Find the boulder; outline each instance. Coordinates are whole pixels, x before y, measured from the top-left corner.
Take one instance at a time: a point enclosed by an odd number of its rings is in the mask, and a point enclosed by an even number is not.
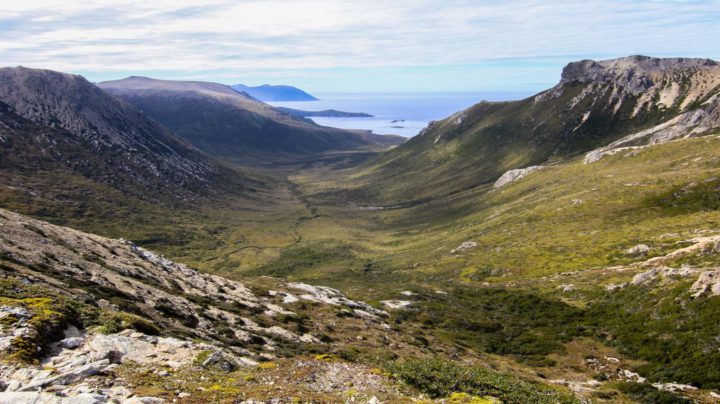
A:
[[[201,363],[202,367],[210,369],[215,369],[220,370],[226,372],[231,372],[239,368],[239,364],[232,358],[226,355],[220,351],[214,351]]]
[[[630,248],[625,251],[625,254],[629,255],[638,256],[642,256],[646,255],[650,251],[650,247],[648,245],[644,244],[639,244]]]
[[[510,183],[518,180],[532,173],[541,169],[545,168],[545,166],[531,166],[523,168],[510,170],[506,172],[500,177],[496,181],[493,186],[494,189],[500,188]]]

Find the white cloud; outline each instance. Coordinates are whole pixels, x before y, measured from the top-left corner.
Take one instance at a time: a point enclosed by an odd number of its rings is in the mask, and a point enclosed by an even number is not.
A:
[[[542,58],[572,59],[582,56],[615,56],[641,53],[645,54],[720,57],[717,40],[720,36],[720,1],[632,1],[612,0],[560,1],[398,0],[391,2],[368,0],[207,1],[171,0],[82,1],[24,0],[5,3],[0,11],[0,61],[6,65],[20,64],[69,71],[95,72],[152,71],[198,75],[200,71],[226,72],[260,70],[274,72],[290,69],[322,69],[344,67],[368,67],[466,65],[506,58]]]

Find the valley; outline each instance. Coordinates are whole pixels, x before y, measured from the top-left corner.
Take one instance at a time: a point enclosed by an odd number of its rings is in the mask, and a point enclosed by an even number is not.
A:
[[[18,90],[0,92],[3,154],[0,164],[3,306],[37,310],[27,299],[48,298],[64,314],[36,344],[45,351],[59,342],[53,336],[69,324],[84,330],[107,326],[107,316],[138,315],[135,326],[118,325],[107,333],[84,333],[84,339],[130,338],[135,345],[147,337],[126,331],[195,341],[176,368],[141,358],[138,370],[122,360],[112,370],[143,395],[196,402],[308,397],[318,402],[338,402],[356,395],[359,402],[407,402],[424,399],[450,402],[717,402],[720,390],[718,336],[720,308],[720,68],[707,59],[659,59],[635,56],[607,61],[571,62],[557,86],[522,101],[484,102],[435,123],[407,142],[320,128],[250,100],[202,82],[151,83],[136,78],[97,96],[104,108],[74,107],[83,114],[68,113],[64,101],[46,104]],[[107,151],[119,142],[130,150],[153,150],[134,141],[162,136],[178,156],[186,153],[197,166],[186,169],[183,158],[147,163],[129,157],[121,163],[159,168],[157,177],[130,168],[128,177],[99,175],[115,163],[102,158],[106,145],[85,142],[108,116],[133,117],[116,124]],[[224,370],[203,365],[207,350],[249,361]],[[10,376],[22,366],[11,360],[2,371]],[[65,301],[67,292],[83,301],[84,307]],[[286,148],[275,153],[277,144],[252,140],[271,138]],[[42,317],[39,309],[17,321]],[[92,374],[94,384],[103,381],[103,371]],[[226,123],[243,120],[242,132]],[[152,128],[152,135],[139,135],[139,128]],[[195,312],[195,322],[179,314]],[[69,162],[63,153],[82,157]],[[282,133],[263,130],[283,127]]]

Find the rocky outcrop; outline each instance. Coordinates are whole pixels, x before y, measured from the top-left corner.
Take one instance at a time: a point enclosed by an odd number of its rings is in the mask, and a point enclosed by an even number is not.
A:
[[[656,58],[638,55],[602,61],[584,60],[570,63],[562,70],[561,83],[567,83],[578,82],[586,84],[595,83],[610,83],[622,87],[631,94],[637,95],[643,93],[666,77],[672,77],[677,74],[688,74],[693,72],[718,70],[720,66],[717,62],[709,59],[679,58]]]
[[[626,136],[608,145],[594,150],[586,154],[584,162],[588,164],[595,162],[606,156],[625,151],[629,151],[648,146],[666,143],[675,140],[699,136],[714,133],[720,128],[720,93],[697,109],[683,113],[659,125]]]
[[[0,209],[0,275],[4,295],[0,302],[0,348],[4,359],[28,347],[37,364],[16,359],[0,365],[0,402],[31,400],[64,403],[66,398],[79,402],[154,402],[155,397],[136,397],[132,385],[115,375],[119,368],[137,367],[138,372],[150,372],[157,377],[166,377],[189,367],[214,372],[231,372],[258,365],[258,361],[277,359],[277,352],[307,352],[302,349],[333,343],[343,335],[350,341],[363,340],[363,346],[397,344],[395,331],[385,322],[389,313],[363,302],[350,299],[334,288],[261,278],[274,289],[266,292],[255,292],[243,283],[199,272],[127,241],[110,239],[39,221]],[[58,304],[58,296],[67,296],[83,309],[66,302],[57,313],[44,305]],[[79,319],[81,309],[94,314],[90,323]],[[29,299],[18,297],[21,289],[31,290]],[[334,331],[331,339],[325,333],[329,326]]]
[[[584,163],[592,163],[605,156],[646,146],[660,144],[679,139],[715,133],[720,126],[720,63],[707,59],[675,58],[656,58],[641,56],[631,56],[623,58],[601,61],[586,60],[570,63],[564,68],[560,83],[552,89],[536,97],[536,101],[557,98],[572,87],[582,85],[582,90],[567,105],[571,109],[592,99],[590,110],[584,111],[583,118],[574,131],[581,127],[592,116],[599,113],[598,108],[610,109],[613,117],[626,121],[645,116],[652,117],[634,131],[607,145],[588,152]],[[621,110],[630,115],[621,119]]]
[[[209,367],[222,362],[231,365],[223,367],[225,371],[231,371],[240,367],[258,365],[254,361],[226,352],[217,346],[173,338],[151,336],[131,330],[126,330],[115,334],[84,334],[80,337],[74,337],[77,343],[69,347],[61,341],[53,345],[49,353],[41,362],[39,367],[30,367],[15,363],[6,364],[0,367],[0,378],[6,382],[4,392],[0,392],[0,402],[13,402],[32,398],[39,399],[43,402],[64,402],[62,397],[71,397],[76,401],[91,397],[94,401],[87,402],[121,402],[131,398],[132,391],[126,382],[118,378],[111,388],[104,387],[92,382],[98,377],[111,375],[119,364],[130,363],[162,372],[163,368],[176,369],[193,364],[200,357],[207,357],[200,365]]]
[[[336,289],[299,283],[276,283],[278,287],[285,287],[283,302],[279,304],[264,296],[258,296],[242,283],[217,276],[198,272],[182,264],[174,262],[125,240],[113,240],[36,220],[0,209],[0,259],[13,267],[13,276],[21,276],[29,282],[47,285],[60,291],[72,291],[92,300],[103,309],[115,311],[131,311],[152,320],[165,330],[188,334],[204,340],[222,342],[228,339],[244,342],[232,348],[241,355],[274,351],[277,344],[295,344],[318,343],[317,338],[290,330],[276,318],[296,315],[294,311],[281,305],[295,303],[301,299],[328,305],[347,307],[368,318],[380,323],[387,313],[368,304],[349,299]],[[9,313],[7,308],[0,316],[19,315],[23,313]],[[303,291],[296,299],[290,290]],[[70,346],[77,341],[67,340],[63,343]]]
[[[610,284],[605,286],[606,290],[611,292],[630,286],[650,285],[657,281],[661,285],[680,280],[698,276],[689,290],[694,298],[720,295],[720,270],[713,268],[705,268],[683,264],[679,268],[670,266],[679,260],[694,256],[715,255],[720,251],[720,235],[715,235],[696,237],[678,242],[678,244],[685,245],[666,254],[642,260],[628,265],[605,268],[614,272],[622,272],[631,271],[636,272],[630,282],[617,284]],[[640,244],[626,251],[627,254],[644,257],[649,249],[646,245]]]
[[[497,189],[509,184],[510,183],[518,180],[532,173],[541,169],[545,168],[545,166],[530,166],[523,168],[510,170],[504,173],[501,177],[497,179],[493,185],[493,188]]]
[[[699,269],[685,265],[679,268],[674,268],[662,266],[656,267],[646,271],[636,274],[631,281],[630,284],[635,285],[641,285],[650,283],[652,281],[659,279],[667,279],[671,280],[675,279],[686,278],[698,274]]]
[[[714,296],[720,295],[720,270],[715,270],[711,271],[702,272],[696,282],[690,287],[694,297],[699,297],[703,295],[708,294]]]
[[[327,304],[345,306],[351,308],[357,313],[370,315],[377,318],[384,317],[388,317],[388,313],[382,310],[377,309],[366,303],[356,301],[349,299],[336,289],[323,286],[315,286],[297,282],[295,283],[288,283],[287,287],[305,292],[298,296],[300,299],[324,303]],[[284,297],[287,301],[288,297],[292,300],[291,294],[285,292]]]

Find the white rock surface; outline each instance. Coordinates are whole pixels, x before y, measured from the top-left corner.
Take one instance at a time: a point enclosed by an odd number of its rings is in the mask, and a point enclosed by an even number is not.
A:
[[[643,272],[636,274],[630,282],[633,285],[647,284],[651,281],[658,279],[676,279],[689,277],[696,274],[700,271],[698,268],[694,268],[684,264],[681,268],[674,268],[663,266],[659,266]]]
[[[315,286],[302,283],[288,283],[286,287],[307,292],[299,296],[300,299],[324,303],[332,305],[345,306],[355,309],[359,309],[378,317],[387,317],[388,313],[382,310],[377,309],[367,303],[351,300],[346,297],[339,290],[324,286]]]
[[[518,180],[532,173],[541,169],[545,168],[545,166],[529,166],[529,167],[517,169],[510,170],[506,172],[500,177],[496,181],[493,186],[494,189],[500,188],[510,183]]]
[[[643,255],[647,254],[650,250],[649,246],[645,244],[639,244],[630,248],[625,251],[625,254],[630,255]]]
[[[708,293],[712,296],[720,295],[720,270],[714,270],[712,271],[708,271],[701,273],[697,280],[691,287],[691,291],[694,297],[699,297],[703,295]]]
[[[457,247],[450,251],[451,254],[455,254],[469,250],[474,248],[477,247],[478,243],[474,241],[466,241],[462,243]]]
[[[401,300],[384,300],[386,301],[381,301],[380,303],[391,309],[403,309],[411,305],[412,303],[411,301]]]

